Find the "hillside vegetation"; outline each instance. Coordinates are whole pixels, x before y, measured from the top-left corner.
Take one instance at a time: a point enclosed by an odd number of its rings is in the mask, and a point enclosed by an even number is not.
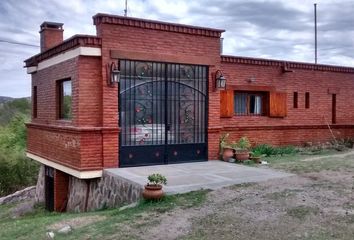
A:
[[[7,100],[0,102],[0,179],[0,197],[9,194],[22,188],[31,185],[35,183],[38,169],[38,165],[32,161],[25,157],[26,133],[25,122],[29,120],[30,112],[30,102],[27,98],[11,99],[1,98]]]

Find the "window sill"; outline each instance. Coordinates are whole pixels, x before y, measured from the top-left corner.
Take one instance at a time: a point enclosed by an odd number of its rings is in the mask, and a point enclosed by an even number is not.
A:
[[[237,114],[233,115],[235,117],[270,117],[267,115],[235,115]]]
[[[71,124],[72,123],[72,119],[57,119],[57,122],[62,123]]]

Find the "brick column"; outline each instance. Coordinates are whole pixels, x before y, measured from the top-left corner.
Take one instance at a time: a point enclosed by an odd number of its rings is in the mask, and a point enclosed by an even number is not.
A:
[[[208,160],[215,160],[219,159],[219,141],[222,128],[220,120],[220,91],[215,89],[215,74],[216,70],[220,69],[219,66],[209,67],[209,99],[208,128]]]
[[[69,175],[56,169],[55,168],[54,177],[54,211],[60,212],[64,212],[66,208],[65,204],[66,205],[68,197],[68,189],[69,179]]]

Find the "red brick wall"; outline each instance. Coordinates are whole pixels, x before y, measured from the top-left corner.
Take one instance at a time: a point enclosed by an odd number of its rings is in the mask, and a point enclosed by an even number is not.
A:
[[[276,66],[267,66],[243,64],[222,63],[222,69],[231,89],[240,90],[249,87],[274,87],[274,91],[287,92],[287,105],[288,113],[286,118],[271,118],[267,116],[235,116],[231,118],[222,118],[221,123],[223,128],[230,132],[233,138],[239,137],[244,135],[248,136],[254,141],[273,144],[301,144],[308,141],[322,142],[330,140],[330,133],[326,125],[327,123],[331,124],[332,116],[332,94],[328,94],[328,89],[336,89],[337,93],[337,126],[342,125],[353,125],[354,121],[354,101],[350,101],[354,87],[353,80],[354,74],[348,73],[318,71],[299,69],[294,69],[294,72],[283,73],[281,68]],[[353,132],[346,129],[336,129],[342,133],[337,136],[339,137],[349,136],[353,137]],[[298,92],[298,108],[293,108],[293,92]],[[305,109],[305,93],[310,92],[310,108]],[[269,130],[264,130],[270,126],[284,126],[278,130],[273,129]],[[254,82],[250,83],[246,80],[252,77],[256,78]],[[246,130],[252,126],[257,127],[257,130]],[[293,129],[292,126],[299,126],[300,129]],[[307,126],[307,129],[301,129],[301,126]],[[320,124],[322,129],[317,129]]]
[[[102,38],[102,58],[80,56],[39,71],[32,76],[32,85],[37,87],[38,117],[32,120],[33,125],[28,128],[28,151],[79,170],[85,170],[119,166],[118,161],[119,132],[118,123],[118,87],[107,87],[107,64],[118,61],[119,57],[112,55],[112,51],[125,51],[124,58],[139,60],[141,55],[146,60],[185,63],[204,64],[209,66],[208,142],[209,159],[218,159],[219,139],[221,132],[230,132],[233,139],[245,135],[249,136],[253,142],[264,142],[274,144],[298,144],[308,141],[326,141],[330,138],[325,119],[331,121],[332,95],[327,93],[329,88],[340,88],[337,98],[337,136],[351,136],[353,131],[339,126],[353,124],[354,114],[350,109],[354,109],[354,101],[348,101],[354,89],[352,82],[353,74],[345,73],[297,69],[293,72],[283,73],[281,67],[220,62],[220,43],[219,38],[179,32],[169,32],[122,25],[101,23],[97,25],[97,35]],[[214,73],[217,69],[221,69],[230,86],[247,86],[270,87],[282,92],[287,92],[288,117],[282,118],[235,116],[231,118],[220,118],[220,93],[214,89],[215,81]],[[73,120],[65,121],[56,119],[56,80],[71,78],[73,85]],[[304,107],[305,92],[310,92],[310,109]],[[298,109],[293,109],[293,91],[298,92]],[[80,142],[76,147],[71,145],[70,139]],[[256,82],[250,83],[246,80],[255,77]],[[301,129],[292,128],[301,125]]]
[[[102,101],[101,68],[101,58],[80,56],[41,70],[32,75],[32,86],[37,86],[37,118],[32,118],[32,124],[28,128],[27,150],[32,153],[61,164],[79,170],[89,170],[102,168],[102,133],[101,129],[102,117]],[[72,120],[63,120],[57,119],[57,88],[56,81],[70,78],[72,81],[72,108],[73,116]]]
[[[50,125],[61,125],[59,126],[68,125],[77,125],[78,105],[78,72],[77,70],[79,58],[74,58],[44,69],[32,74],[32,87],[37,85],[37,118],[32,119],[32,123],[36,123]],[[72,121],[65,121],[57,119],[57,106],[56,85],[58,80],[62,80],[64,79],[72,79],[72,85],[73,93],[72,100],[73,104],[72,107],[73,113],[73,117]]]
[[[58,212],[66,211],[65,210],[67,201],[68,193],[69,176],[65,173],[55,169],[54,174],[54,210]]]
[[[98,127],[102,125],[102,73],[101,68],[102,64],[100,58],[80,56],[78,67],[79,91],[79,111],[77,117],[78,126],[83,127]]]
[[[172,56],[176,57],[166,61],[169,61],[182,63],[186,62],[191,64],[190,59],[199,59],[203,62],[211,62],[209,70],[209,86],[210,90],[209,97],[209,128],[216,128],[220,127],[220,118],[211,116],[219,116],[219,92],[213,91],[214,85],[212,74],[218,68],[220,60],[220,38],[193,35],[191,34],[161,31],[120,25],[106,24],[99,24],[97,27],[97,35],[102,38],[102,72],[106,73],[106,64],[118,60],[111,58],[110,50],[123,50],[131,53],[131,59],[139,60],[134,53],[144,53],[145,60],[158,61],[162,59],[156,58],[156,54]],[[117,127],[118,117],[118,88],[107,87],[106,82],[106,75],[103,74],[102,82],[103,86],[103,127]],[[116,136],[112,135],[104,139],[103,152],[104,162],[104,166],[118,166],[115,162],[118,157],[118,133]],[[209,151],[212,158],[217,155],[217,149],[213,145],[209,144]],[[197,64],[201,62],[193,62]]]

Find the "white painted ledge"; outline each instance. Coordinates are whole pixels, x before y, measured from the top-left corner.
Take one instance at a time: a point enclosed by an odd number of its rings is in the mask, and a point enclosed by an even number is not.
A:
[[[102,170],[84,171],[79,171],[65,166],[51,161],[47,159],[43,158],[31,153],[26,152],[26,156],[47,166],[51,167],[66,173],[80,179],[87,179],[98,178],[102,177]]]
[[[89,47],[77,47],[77,48],[67,51],[53,57],[47,59],[38,63],[38,66],[30,67],[27,68],[27,73],[30,74],[34,73],[38,71],[49,67],[60,63],[79,56],[90,56],[97,57],[101,56],[101,48]]]

